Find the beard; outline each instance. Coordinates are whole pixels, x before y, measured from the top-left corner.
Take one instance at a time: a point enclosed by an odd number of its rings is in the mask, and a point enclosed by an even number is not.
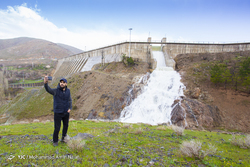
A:
[[[60,87],[64,89],[66,86],[67,85],[64,86],[60,84]]]

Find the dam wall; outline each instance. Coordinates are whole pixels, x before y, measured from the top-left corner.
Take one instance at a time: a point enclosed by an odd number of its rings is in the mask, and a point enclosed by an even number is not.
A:
[[[150,50],[151,52],[151,47],[150,43],[146,42],[124,42],[104,47],[87,51],[67,57],[58,60],[58,63],[56,69],[54,73],[53,78],[57,78],[66,77],[74,73],[81,72],[84,67],[84,66],[89,64],[88,61],[94,61],[98,63],[102,63],[117,62],[121,61],[122,56],[124,55],[129,56],[129,55],[135,59],[139,59],[141,61],[145,62],[149,62],[151,61],[151,57]],[[95,60],[94,59],[95,56],[95,59],[100,59],[99,61]]]
[[[166,64],[168,64],[174,68],[175,66],[174,58],[178,55],[180,54],[199,53],[212,53],[229,52],[233,52],[246,51],[250,50],[250,43],[204,43],[172,43],[166,42],[166,38],[163,38],[161,41],[161,48],[164,54]]]
[[[122,55],[130,56],[135,59],[139,59],[140,61],[150,63],[153,69],[157,66],[152,58],[152,45],[156,44],[161,45],[161,49],[164,54],[166,64],[169,66],[174,68],[175,66],[174,58],[179,54],[196,53],[211,53],[228,52],[232,52],[245,51],[250,50],[250,43],[217,43],[219,44],[211,43],[189,43],[167,42],[165,38],[158,42],[153,42],[150,36],[146,42],[128,42],[128,41],[87,51],[66,57],[58,60],[57,67],[53,76],[53,78],[65,77],[69,76],[74,73],[81,72],[88,69],[89,71],[92,67],[84,68],[85,64],[86,65],[92,64],[88,61],[99,63],[103,63],[116,62],[121,61]]]
[[[164,43],[166,44],[162,44],[162,51],[167,53],[173,58],[175,58],[178,54],[195,53],[211,53],[228,52],[232,52],[245,51],[250,50],[250,43],[239,43],[221,44],[210,44],[184,43]]]

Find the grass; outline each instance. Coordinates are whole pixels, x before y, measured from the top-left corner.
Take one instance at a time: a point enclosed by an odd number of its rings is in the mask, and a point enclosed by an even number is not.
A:
[[[152,46],[152,51],[161,51],[161,46]]]
[[[40,116],[44,116],[53,115],[53,96],[46,92],[42,85],[40,88],[36,87],[36,89],[32,88],[26,88],[26,90],[28,90],[23,93],[18,95],[9,103],[2,106],[1,105],[0,111],[0,115],[4,113],[8,113],[12,116],[18,120],[24,119],[27,118],[36,118]],[[79,88],[83,85],[79,84],[83,82],[84,78],[80,78],[82,77],[76,73],[69,81],[71,82],[70,85],[71,94],[73,102],[74,107],[77,100],[77,97],[74,95],[78,92]],[[57,82],[49,84],[51,88],[56,88],[58,83],[59,82]]]
[[[22,78],[17,84],[25,84],[36,83],[40,83],[44,81],[42,79],[38,80],[24,80],[24,82],[23,82]]]
[[[85,121],[71,121],[69,127],[68,134],[71,138],[79,133],[89,133],[96,137],[83,141],[81,148],[74,145],[71,149],[67,144],[59,143],[59,147],[52,147],[53,122],[43,123],[35,123],[14,125],[0,126],[0,164],[8,166],[23,166],[27,165],[36,166],[104,166],[104,164],[123,166],[146,166],[150,164],[154,166],[186,166],[184,165],[195,166],[201,165],[210,166],[248,166],[250,163],[250,153],[249,149],[244,149],[232,144],[232,135],[213,132],[185,130],[185,134],[179,137],[171,128],[159,126],[153,126],[142,124],[125,124],[117,122]],[[209,149],[208,145],[212,145],[217,148],[216,152],[208,155],[201,159],[186,156],[182,154],[181,149],[182,143],[191,141],[196,140],[201,142],[205,150]]]

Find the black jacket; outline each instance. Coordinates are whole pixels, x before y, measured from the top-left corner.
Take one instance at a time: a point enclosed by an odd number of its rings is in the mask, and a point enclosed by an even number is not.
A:
[[[70,91],[71,90],[66,87],[64,92],[63,90],[60,86],[60,84],[59,83],[56,89],[52,89],[47,85],[49,84],[44,84],[45,90],[49,93],[53,95],[54,102],[53,106],[54,110],[54,113],[63,113],[68,111],[68,109],[72,110],[72,100],[70,92]]]

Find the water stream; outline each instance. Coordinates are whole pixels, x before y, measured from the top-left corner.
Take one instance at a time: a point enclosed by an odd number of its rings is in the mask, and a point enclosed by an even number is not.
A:
[[[161,51],[153,52],[154,59],[157,61],[157,68],[151,73],[147,84],[144,88],[142,94],[137,97],[130,105],[125,107],[121,113],[119,121],[123,122],[132,123],[146,123],[150,124],[155,125],[162,123],[172,123],[170,122],[172,108],[171,106],[175,100],[180,98],[180,96],[183,96],[183,91],[184,85],[180,82],[181,76],[171,67],[167,67],[165,63],[164,55]]]

